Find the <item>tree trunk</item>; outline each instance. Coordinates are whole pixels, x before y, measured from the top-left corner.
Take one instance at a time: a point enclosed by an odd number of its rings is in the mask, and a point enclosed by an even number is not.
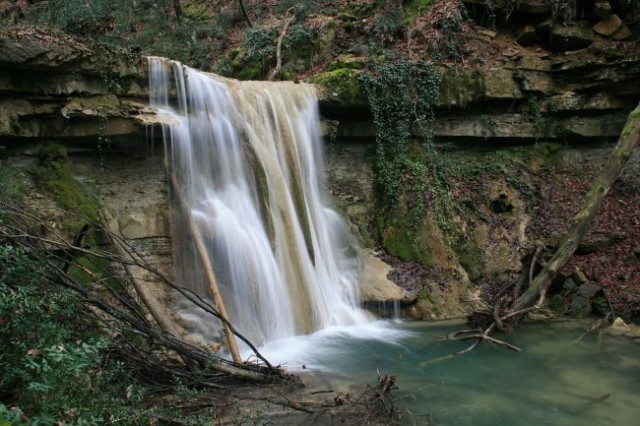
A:
[[[611,186],[630,157],[640,138],[640,104],[630,114],[617,144],[600,174],[596,179],[586,197],[583,207],[574,217],[566,234],[559,244],[553,256],[545,267],[535,278],[528,288],[516,301],[512,309],[515,312],[532,307],[540,297],[544,295],[548,287],[575,251],[600,209],[605,197]]]
[[[134,289],[161,329],[166,332],[175,337],[179,336],[178,330],[161,304],[150,289],[148,283],[144,283],[142,278],[145,272],[142,268],[136,266],[134,261],[126,250],[124,250],[120,242],[113,235],[120,235],[119,228],[115,219],[107,209],[100,210],[100,217],[103,227],[108,231],[105,235],[110,245],[118,256],[124,260],[122,266],[127,274]]]
[[[211,294],[217,309],[223,319],[223,327],[226,338],[233,361],[240,364],[242,361],[237,343],[233,331],[228,324],[229,317],[222,297],[219,290],[211,262],[208,255],[202,236],[193,219],[190,208],[184,202],[180,195],[180,187],[176,177],[172,174],[170,179],[173,191],[178,200],[182,210],[186,216],[199,257],[202,263],[207,281],[209,285]]]

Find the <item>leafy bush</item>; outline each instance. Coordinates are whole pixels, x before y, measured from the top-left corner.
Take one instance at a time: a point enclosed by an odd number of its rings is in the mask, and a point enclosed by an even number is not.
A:
[[[95,333],[93,325],[83,319],[80,301],[74,293],[64,290],[53,291],[46,285],[41,264],[35,260],[24,250],[3,244],[0,248],[0,348],[0,398],[11,406],[17,406],[33,424],[53,424],[57,422],[73,422],[79,424],[98,424],[128,415],[130,402],[124,400],[125,388],[131,381],[121,365],[115,362],[104,362],[103,353],[110,340]],[[14,423],[20,412],[1,406],[0,419]]]

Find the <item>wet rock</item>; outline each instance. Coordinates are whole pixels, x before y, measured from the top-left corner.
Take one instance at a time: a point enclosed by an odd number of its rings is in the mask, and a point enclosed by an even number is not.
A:
[[[391,266],[379,259],[373,256],[373,253],[369,250],[362,250],[359,256],[360,297],[363,302],[381,302],[399,300],[403,300],[406,296],[404,291],[399,286],[388,279],[387,276],[391,270]]]
[[[526,25],[520,30],[516,36],[516,42],[523,46],[529,46],[538,43],[538,37],[537,32],[535,27],[531,25]]]
[[[551,29],[549,44],[549,49],[554,52],[562,52],[578,50],[585,48],[591,45],[595,38],[594,33],[590,26],[586,23],[582,22],[570,26],[561,24],[555,24]]]
[[[598,34],[606,37],[610,37],[619,30],[620,30],[623,25],[622,20],[618,16],[614,14],[607,19],[601,21],[596,24],[592,27],[593,31]]]
[[[592,300],[594,297],[602,288],[590,282],[587,282],[579,286],[575,294],[572,295],[570,305],[570,312],[573,317],[585,317],[592,313]]]
[[[606,328],[606,333],[613,336],[619,336],[624,335],[632,331],[631,327],[625,323],[622,319],[618,317],[613,322],[610,327]]]

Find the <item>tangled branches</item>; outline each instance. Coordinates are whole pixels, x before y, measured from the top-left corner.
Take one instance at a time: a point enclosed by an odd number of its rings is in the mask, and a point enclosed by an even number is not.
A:
[[[105,352],[105,356],[121,360],[133,370],[141,381],[158,386],[171,386],[177,383],[200,387],[220,387],[220,383],[230,378],[262,383],[284,380],[288,378],[280,369],[271,365],[248,340],[238,333],[210,303],[189,290],[172,282],[170,278],[154,267],[133,247],[121,237],[101,226],[92,224],[95,243],[94,247],[81,243],[87,232],[86,226],[72,243],[58,231],[30,212],[2,202],[0,206],[0,242],[19,248],[44,266],[39,270],[31,272],[38,274],[38,281],[43,285],[71,290],[104,331],[113,338],[113,343]],[[212,352],[209,348],[193,344],[183,339],[175,329],[168,329],[161,319],[165,313],[159,313],[135,284],[133,274],[117,271],[129,271],[137,267],[152,276],[157,286],[176,292],[212,317],[227,323],[231,330],[252,349],[258,362],[252,363],[231,362]],[[104,241],[111,242],[106,247]]]

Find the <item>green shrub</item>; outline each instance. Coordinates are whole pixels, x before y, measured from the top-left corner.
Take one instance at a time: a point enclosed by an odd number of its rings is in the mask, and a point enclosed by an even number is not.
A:
[[[16,170],[0,160],[0,193],[4,202],[14,202],[22,198],[25,192],[24,185],[20,176]]]
[[[54,290],[46,285],[42,263],[32,259],[31,253],[3,243],[0,247],[0,399],[9,406],[18,407],[29,419],[29,424],[53,424],[57,423],[100,424],[130,415],[128,405],[139,401],[124,401],[125,389],[132,382],[122,365],[116,362],[105,362],[103,354],[109,343],[109,339],[96,333],[93,324],[80,314],[84,311],[76,294],[67,290]],[[15,424],[20,415],[18,411],[0,406],[0,420]]]

